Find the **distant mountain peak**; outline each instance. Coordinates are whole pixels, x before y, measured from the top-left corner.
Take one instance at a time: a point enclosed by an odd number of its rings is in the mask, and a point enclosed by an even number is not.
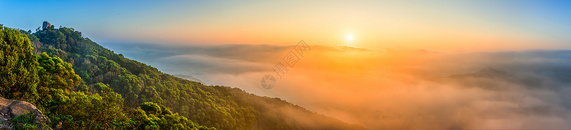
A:
[[[48,21],[44,21],[42,27],[43,31],[44,30],[54,25],[51,25]]]
[[[475,72],[470,73],[458,74],[451,75],[448,77],[455,78],[463,78],[470,77],[487,78],[506,78],[510,76],[510,73],[502,70],[500,70],[493,68],[484,68],[486,69],[481,69]]]

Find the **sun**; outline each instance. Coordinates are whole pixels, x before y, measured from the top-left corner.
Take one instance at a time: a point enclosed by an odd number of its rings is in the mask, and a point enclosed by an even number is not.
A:
[[[352,46],[354,39],[353,35],[347,35],[346,37],[346,41],[345,46]]]
[[[353,40],[353,36],[351,35],[347,35],[346,38],[347,42],[350,44]]]

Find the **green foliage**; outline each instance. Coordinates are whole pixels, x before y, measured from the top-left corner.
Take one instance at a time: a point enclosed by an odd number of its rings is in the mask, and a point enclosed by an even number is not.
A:
[[[33,124],[34,122],[34,116],[33,112],[28,112],[30,113],[23,114],[16,117],[12,119],[13,125],[14,123],[14,128],[17,130],[28,130],[37,129],[37,126]]]
[[[39,71],[39,75],[46,76],[41,78],[42,81],[52,81],[50,82],[40,82],[39,86],[60,89],[70,89],[75,86],[79,85],[81,82],[81,78],[77,75],[75,73],[73,69],[71,64],[63,61],[57,57],[49,57],[44,51],[39,58],[38,56],[39,68],[38,66]]]
[[[160,114],[162,113],[161,110],[160,106],[152,102],[145,102],[141,104],[140,103],[140,108],[146,112],[146,113],[151,114]]]
[[[137,128],[138,129],[144,129],[146,121],[148,117],[145,112],[145,111],[139,108],[137,108],[129,111],[129,116],[131,120],[132,125],[131,128],[133,129]]]
[[[13,29],[6,28],[2,28],[1,36],[2,56],[7,56],[2,58],[7,60],[2,60],[2,66],[0,66],[0,83],[1,96],[13,99],[25,100],[35,104],[38,108],[43,110],[47,116],[55,122],[63,122],[63,127],[75,129],[90,128],[94,128],[113,129],[128,124],[128,119],[123,113],[123,100],[120,94],[115,93],[112,89],[103,84],[95,84],[100,88],[100,92],[95,94],[80,92],[68,92],[75,86],[81,84],[81,79],[74,71],[71,64],[64,61],[57,57],[50,57],[44,52],[38,57],[32,53],[32,49],[26,36]],[[18,128],[34,128],[27,123],[33,119],[27,115],[22,115],[14,119],[15,122],[19,122]]]
[[[189,120],[185,117],[181,116],[177,114],[168,113],[162,112],[164,113],[158,113],[159,105],[151,102],[145,102],[141,104],[140,103],[140,107],[130,110],[129,114],[131,118],[134,123],[133,127],[128,129],[175,129],[190,130],[205,129],[209,130],[213,130],[216,128],[209,128],[204,126],[200,126]],[[167,108],[162,111],[171,111]],[[149,114],[148,112],[157,113],[155,114]]]
[[[0,30],[0,92],[1,96],[7,98],[24,100],[25,99],[30,102],[34,102],[34,99],[38,98],[36,87],[39,80],[38,76],[36,75],[37,69],[36,67],[38,63],[35,59],[36,56],[32,53],[33,48],[30,46],[30,42],[26,35],[22,35],[19,30],[3,27]]]
[[[107,84],[110,89],[123,96],[125,108],[134,108],[145,102],[154,102],[161,111],[147,111],[146,114],[158,116],[156,118],[163,118],[159,115],[173,115],[170,113],[180,113],[181,116],[207,126],[225,129],[248,129],[254,125],[255,116],[242,116],[245,115],[254,115],[254,110],[244,106],[239,106],[236,102],[234,97],[225,91],[224,87],[218,87],[206,86],[202,84],[178,78],[161,72],[154,68],[139,62],[125,58],[106,49],[86,38],[81,37],[80,33],[71,28],[61,28],[57,29],[53,28],[31,34],[39,39],[32,42],[36,48],[36,53],[43,52],[51,56],[56,56],[72,64],[74,69],[83,81],[75,90],[80,90],[92,93],[99,93],[102,88],[95,84],[102,83]]]
[[[0,95],[7,98],[25,100],[35,104],[40,109],[52,120],[52,127],[67,129],[125,129],[129,128],[150,129],[170,128],[183,129],[191,129],[206,128],[193,123],[186,118],[172,113],[166,106],[148,102],[139,105],[148,112],[139,108],[125,115],[126,107],[122,95],[116,92],[122,92],[130,98],[132,103],[140,102],[137,96],[143,88],[142,83],[138,76],[133,75],[114,61],[98,55],[84,55],[74,54],[69,56],[67,52],[79,52],[83,54],[83,45],[99,46],[95,44],[83,44],[77,41],[92,41],[83,38],[71,29],[65,28],[61,29],[49,28],[33,34],[23,31],[2,27],[0,35],[0,74]],[[33,115],[25,114],[13,119],[19,125],[15,128],[22,129],[34,129],[38,127],[33,125]],[[78,62],[81,58],[89,64],[80,64],[80,69],[92,67],[95,71],[82,70],[86,80],[75,74],[73,67],[74,57]],[[34,38],[34,46],[46,51],[37,56],[34,54],[28,38],[20,33],[24,33]],[[110,83],[117,85],[122,85],[124,89],[111,87],[99,81]],[[146,87],[145,92],[152,94],[159,94],[151,87]],[[66,61],[56,57],[50,57],[50,55],[65,57]],[[40,41],[51,42],[50,44],[44,44]],[[72,91],[78,87],[82,91]],[[56,46],[63,49],[56,49],[52,44]],[[88,75],[96,75],[93,79]],[[136,95],[127,95],[131,92]],[[152,113],[147,116],[146,112]]]
[[[171,110],[167,107],[163,105],[160,105],[161,113],[161,115],[169,115],[173,114]]]
[[[49,57],[46,53],[42,53],[37,59],[39,64],[37,68],[38,68],[38,75],[41,81],[38,83],[37,90],[38,93],[41,98],[38,99],[38,105],[51,105],[53,105],[49,103],[54,100],[54,95],[59,94],[55,91],[62,90],[66,91],[81,83],[81,78],[77,75],[75,73],[73,69],[71,64],[63,61],[57,57]],[[49,106],[42,106],[47,107]]]
[[[129,120],[122,110],[122,102],[121,96],[113,92],[105,92],[100,95],[98,94],[88,94],[81,92],[73,92],[61,97],[53,101],[49,110],[53,121],[59,122],[63,123],[64,128],[69,129],[81,129],[85,128],[96,129],[115,129],[120,126],[128,124]]]

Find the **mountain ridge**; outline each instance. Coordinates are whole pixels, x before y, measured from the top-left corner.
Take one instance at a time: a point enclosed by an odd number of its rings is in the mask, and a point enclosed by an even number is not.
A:
[[[185,117],[202,125],[223,129],[364,129],[363,127],[346,123],[342,121],[316,113],[278,98],[262,97],[248,93],[240,89],[222,86],[208,86],[198,82],[187,80],[164,73],[155,68],[140,62],[126,58],[122,54],[117,54],[83,36],[72,28],[63,27],[57,28],[51,26],[43,30],[33,33],[24,31],[20,33],[26,34],[30,40],[36,54],[45,53],[53,57],[59,57],[64,61],[71,63],[76,74],[80,76],[82,80],[81,84],[73,87],[72,91],[83,91],[95,93],[102,91],[97,84],[102,83],[107,85],[124,98],[126,108],[133,108],[144,102],[154,102],[160,105],[164,105],[171,110]],[[296,112],[301,117],[292,117],[290,113],[285,113],[279,109],[288,109]],[[299,121],[303,118],[310,118],[309,120]]]

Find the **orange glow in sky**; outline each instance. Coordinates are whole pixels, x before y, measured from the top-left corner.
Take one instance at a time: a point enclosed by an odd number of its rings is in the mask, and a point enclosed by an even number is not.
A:
[[[571,129],[569,95],[569,73],[558,74],[567,71],[569,66],[565,51],[547,52],[537,52],[533,50],[569,50],[571,39],[571,9],[566,2],[492,0],[460,1],[293,1],[212,1],[126,2],[122,1],[93,3],[71,2],[47,2],[34,7],[22,6],[2,7],[4,1],[0,1],[0,16],[6,16],[4,26],[34,30],[38,21],[47,21],[75,28],[94,41],[112,46],[123,43],[133,45],[115,50],[169,73],[191,75],[209,84],[237,87],[254,94],[281,98],[313,111],[372,129],[523,129],[546,128]],[[283,78],[278,80],[276,87],[270,90],[260,87],[260,80],[265,74],[272,73],[272,69],[301,39],[312,48]],[[10,10],[41,9],[31,14],[21,15]],[[10,19],[26,19],[33,18],[32,26],[19,21],[10,23]],[[46,8],[63,6],[75,11]],[[143,42],[157,46],[144,46]]]
[[[110,41],[153,42],[200,45],[241,44],[264,44],[285,45],[289,42],[300,40],[304,40],[317,45],[340,46],[348,44],[356,47],[379,50],[394,47],[401,47],[439,51],[468,51],[526,49],[548,49],[563,47],[562,43],[570,40],[562,36],[552,35],[539,32],[563,32],[567,31],[560,28],[548,26],[539,29],[538,25],[550,25],[549,18],[538,22],[531,20],[527,17],[540,17],[528,13],[527,8],[503,8],[499,5],[508,5],[514,3],[496,2],[453,2],[449,3],[433,2],[416,2],[394,1],[361,2],[321,1],[290,1],[277,4],[273,2],[249,2],[205,3],[208,7],[189,4],[194,8],[181,8],[189,3],[182,2],[168,6],[153,7],[139,12],[127,12],[132,15],[111,16],[113,23],[95,23],[100,25],[95,37],[103,37],[102,41]],[[356,37],[349,42],[348,35]],[[515,12],[529,15],[514,15]],[[157,12],[169,12],[164,15]]]

